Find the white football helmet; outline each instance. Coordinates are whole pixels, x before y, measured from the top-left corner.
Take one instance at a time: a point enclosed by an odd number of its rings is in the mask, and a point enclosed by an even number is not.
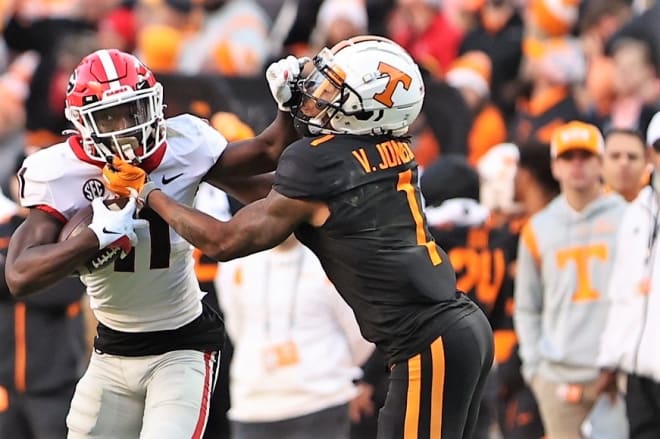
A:
[[[307,135],[327,134],[331,133],[342,134],[372,135],[389,134],[396,136],[404,135],[421,110],[425,91],[421,74],[417,65],[403,48],[388,39],[375,36],[359,36],[340,42],[331,49],[323,48],[313,59],[314,70],[297,84],[302,95],[300,104],[294,107],[292,112],[299,128],[304,128]]]

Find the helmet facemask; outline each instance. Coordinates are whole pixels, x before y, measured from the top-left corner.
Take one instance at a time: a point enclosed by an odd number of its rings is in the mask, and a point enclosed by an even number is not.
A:
[[[339,112],[343,112],[342,106],[347,100],[350,89],[345,82],[346,74],[341,67],[332,63],[332,55],[328,49],[324,49],[313,59],[314,69],[307,77],[299,81],[297,87],[301,95],[300,103],[292,109],[297,127],[306,126],[306,135],[315,135],[328,130],[332,130],[330,123]]]
[[[119,89],[105,91],[102,99],[79,107],[69,106],[66,110],[68,118],[80,132],[88,152],[95,158],[110,161],[114,155],[125,161],[137,164],[154,153],[165,138],[162,97],[162,86],[157,82],[154,86],[136,91],[128,86],[123,86]]]

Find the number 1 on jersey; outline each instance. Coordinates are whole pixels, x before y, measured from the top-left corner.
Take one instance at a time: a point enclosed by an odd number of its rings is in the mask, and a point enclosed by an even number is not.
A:
[[[160,269],[169,268],[170,248],[169,226],[157,213],[147,207],[140,211],[139,217],[148,221],[149,223],[150,241],[151,245],[150,252],[150,269]],[[124,258],[115,260],[114,270],[117,272],[135,272],[135,248],[133,248],[129,254]]]
[[[416,228],[416,237],[418,245],[426,247],[433,265],[439,265],[442,261],[434,241],[428,241],[426,234],[426,230],[424,226],[424,217],[417,199],[415,186],[411,183],[413,174],[411,169],[399,173],[397,187],[397,191],[401,191],[405,192],[410,210],[414,220]]]

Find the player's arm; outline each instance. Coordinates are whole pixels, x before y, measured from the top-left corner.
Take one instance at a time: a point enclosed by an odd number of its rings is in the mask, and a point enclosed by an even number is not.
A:
[[[21,296],[38,291],[43,288],[52,284],[73,272],[80,265],[90,259],[99,248],[99,242],[92,230],[85,230],[78,235],[62,242],[57,242],[63,224],[52,216],[34,207],[29,213],[26,219],[13,234],[10,241],[5,268],[5,275],[8,287],[14,296]]]
[[[125,253],[129,252],[132,245],[138,243],[134,227],[143,220],[135,220],[133,216],[136,208],[136,199],[129,200],[124,207],[118,210],[110,210],[104,204],[101,198],[97,198],[92,201],[93,214],[91,223],[76,235],[58,242],[59,234],[63,226],[59,220],[37,208],[32,208],[23,224],[14,232],[10,241],[5,269],[5,277],[11,293],[17,297],[38,291],[72,273],[76,268],[90,259],[96,252],[107,247],[118,247]]]
[[[243,204],[248,204],[252,202],[266,197],[272,188],[274,180],[274,173],[264,173],[259,175],[244,177],[230,177],[224,178],[217,182],[211,183],[216,187],[235,198]]]
[[[299,138],[293,126],[293,119],[290,113],[278,110],[275,120],[259,134],[255,138],[229,143],[218,159],[205,176],[204,180],[216,186],[224,184],[225,178],[261,174],[275,170],[278,159],[285,147]]]
[[[223,179],[227,177],[253,175],[274,171],[278,159],[285,147],[300,137],[294,129],[293,119],[290,113],[291,106],[299,96],[296,83],[301,73],[302,68],[309,59],[289,56],[270,65],[266,71],[266,78],[272,95],[279,108],[276,118],[270,125],[254,138],[230,143],[220,157],[217,162],[209,171],[204,179],[212,184],[219,186],[224,183]]]
[[[149,207],[156,211],[176,232],[206,255],[220,261],[225,261],[255,253],[275,246],[283,241],[302,223],[309,223],[313,225],[321,225],[327,219],[328,213],[326,205],[321,202],[288,198],[272,190],[267,197],[244,207],[228,222],[219,221],[208,215],[184,205],[178,203],[159,190],[154,190],[148,196],[147,200]]]

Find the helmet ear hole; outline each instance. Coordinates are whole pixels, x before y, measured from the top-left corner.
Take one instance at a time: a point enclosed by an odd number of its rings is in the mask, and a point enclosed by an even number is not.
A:
[[[374,111],[360,111],[358,112],[353,114],[354,117],[359,120],[364,121],[368,120],[373,117],[374,113]]]

